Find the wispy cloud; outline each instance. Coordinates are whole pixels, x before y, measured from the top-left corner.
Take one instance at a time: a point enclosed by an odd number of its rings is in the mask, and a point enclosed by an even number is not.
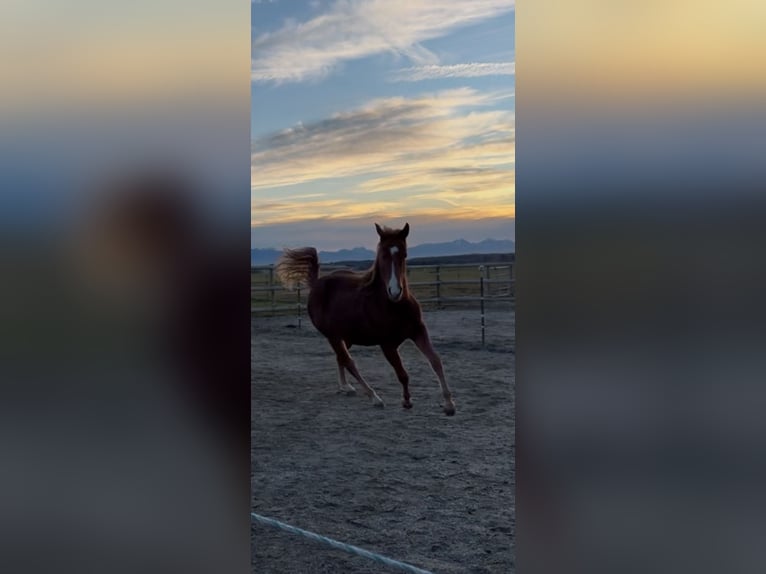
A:
[[[434,215],[439,212],[446,216],[486,217],[490,214],[512,216],[514,199],[515,115],[509,109],[495,109],[511,95],[505,92],[483,93],[466,87],[408,98],[391,98],[376,100],[361,108],[310,124],[303,124],[253,141],[251,184],[253,199],[252,221],[258,223],[328,217],[346,217],[398,212],[402,205]],[[307,186],[327,186],[330,182],[337,185],[330,203],[323,197],[312,198],[306,195]],[[282,205],[266,207],[278,193]],[[303,197],[290,196],[292,185]]]
[[[461,167],[459,156],[465,153],[482,155],[485,159],[499,155],[503,162],[508,162],[515,131],[515,116],[510,110],[483,109],[501,102],[511,94],[502,92],[482,93],[470,88],[459,88],[408,98],[399,97],[375,100],[364,107],[313,123],[301,124],[254,141],[251,154],[252,176],[251,185],[253,189],[294,185],[329,178],[345,177],[395,171],[401,172],[427,161],[434,166]]]
[[[417,65],[433,65],[438,63],[438,57],[420,44],[421,42],[442,36],[459,27],[473,24],[515,9],[515,0],[430,0],[408,1],[380,0],[338,0],[326,11],[305,22],[288,21],[277,31],[261,34],[252,42],[251,61],[251,77],[254,82],[297,82],[326,76],[344,62],[383,53],[392,53],[404,56]]]
[[[410,82],[435,79],[456,78],[468,78],[486,76],[515,75],[515,62],[495,62],[491,63],[469,63],[450,65],[431,65],[411,67],[393,71],[390,77],[390,81],[406,81]]]

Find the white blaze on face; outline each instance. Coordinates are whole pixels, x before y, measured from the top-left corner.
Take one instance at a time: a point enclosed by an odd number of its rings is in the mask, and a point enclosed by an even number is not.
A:
[[[391,297],[395,299],[399,297],[401,293],[401,289],[396,273],[393,257],[398,251],[398,247],[391,247],[390,252],[392,256],[392,267],[391,274],[388,285],[388,290]]]

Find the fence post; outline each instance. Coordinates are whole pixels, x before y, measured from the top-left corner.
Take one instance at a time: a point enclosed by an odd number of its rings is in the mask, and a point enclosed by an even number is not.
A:
[[[491,297],[493,293],[491,281],[491,271],[492,267],[488,265],[487,265],[485,269],[486,269],[486,277],[485,277],[487,281],[486,286],[487,294]]]
[[[440,292],[440,286],[441,282],[440,277],[440,266],[436,264],[436,298],[437,300],[436,305],[437,309],[441,309]]]
[[[298,324],[296,328],[301,329],[301,292],[300,285],[298,285],[297,290],[297,320]]]
[[[482,346],[485,346],[485,315],[484,292],[485,266],[479,266],[480,276],[480,295],[481,317],[481,334]]]
[[[275,304],[275,300],[274,277],[274,268],[273,264],[269,266],[269,278],[270,300],[271,308],[273,315]]]

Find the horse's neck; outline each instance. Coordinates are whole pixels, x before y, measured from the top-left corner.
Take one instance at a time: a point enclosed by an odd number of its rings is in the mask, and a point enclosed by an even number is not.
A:
[[[372,277],[368,285],[372,288],[384,288],[384,285],[382,277],[381,267],[382,263],[377,259],[376,259],[371,269]]]

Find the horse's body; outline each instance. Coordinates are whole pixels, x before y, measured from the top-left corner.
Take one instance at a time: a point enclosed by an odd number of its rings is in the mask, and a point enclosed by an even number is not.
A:
[[[339,387],[342,392],[353,393],[355,389],[345,381],[346,369],[361,384],[376,406],[383,406],[382,400],[361,376],[348,350],[353,345],[380,346],[386,358],[394,369],[403,389],[403,406],[410,409],[409,377],[401,362],[397,347],[410,338],[430,362],[439,380],[445,403],[445,414],[454,415],[455,408],[451,393],[446,383],[440,358],[433,348],[417,301],[408,289],[406,274],[406,238],[409,231],[408,224],[401,230],[382,229],[376,225],[380,239],[376,259],[372,267],[366,272],[337,271],[320,278],[317,251],[313,248],[287,250],[277,265],[278,276],[288,286],[296,282],[305,282],[309,285],[308,313],[317,330],[326,337],[336,354],[339,374]]]
[[[309,294],[308,309],[312,321],[319,331],[329,339],[339,336],[348,346],[355,345],[371,346],[376,345],[393,345],[397,347],[405,340],[414,336],[420,323],[420,307],[412,297],[405,298],[395,304],[381,294],[381,285],[374,284],[365,288],[362,284],[363,276],[350,272],[338,271],[319,279]]]

